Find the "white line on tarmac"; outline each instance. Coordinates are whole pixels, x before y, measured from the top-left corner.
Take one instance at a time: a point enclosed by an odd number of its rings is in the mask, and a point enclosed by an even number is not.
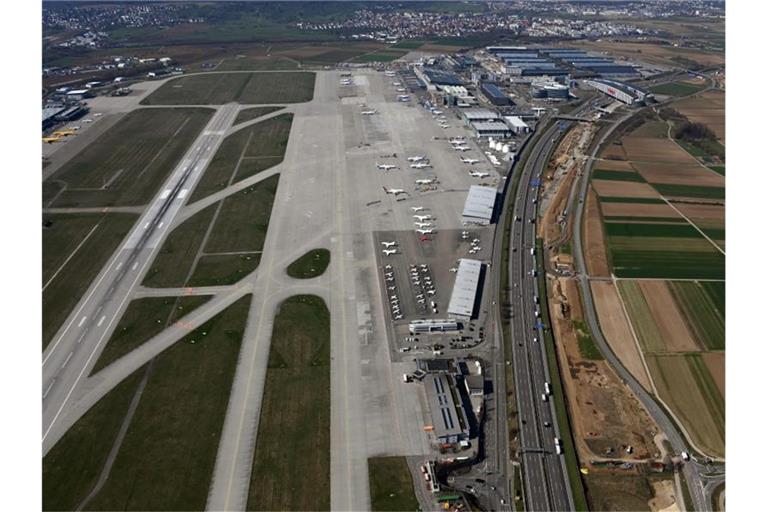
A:
[[[149,227],[150,223],[151,222],[148,222],[144,225],[144,229],[147,229]]]
[[[63,369],[67,365],[71,358],[73,354],[71,351],[65,360],[61,367]]]
[[[116,270],[118,270],[122,267],[123,263],[122,260],[121,263],[120,261],[116,267]]]
[[[136,269],[138,265],[138,260],[137,263],[136,261],[132,267],[132,270],[136,270]]]
[[[83,316],[80,321],[78,325],[78,327],[81,327],[87,318],[87,316]]]
[[[157,227],[157,229],[160,229],[163,225],[165,223],[161,222],[160,222]]]
[[[105,314],[104,316],[101,317],[97,325],[97,327],[100,327],[106,318]]]
[[[86,334],[85,332],[78,338],[77,343],[79,344],[84,338]]]
[[[54,378],[50,383],[43,394],[43,399],[45,399],[50,391],[56,379]]]

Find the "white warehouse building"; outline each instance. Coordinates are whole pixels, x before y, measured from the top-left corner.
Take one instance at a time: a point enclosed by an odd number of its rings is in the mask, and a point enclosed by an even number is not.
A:
[[[481,261],[472,259],[462,258],[460,260],[455,282],[447,311],[451,317],[465,320],[469,320],[473,317],[477,300],[480,280],[483,265]]]
[[[606,79],[591,79],[585,81],[586,84],[624,103],[628,105],[637,105],[644,104],[646,100],[653,96],[646,91],[635,87],[625,83]]]
[[[496,188],[492,187],[477,185],[471,186],[467,197],[462,215],[462,221],[464,225],[471,224],[487,225],[492,222],[497,194]]]
[[[518,116],[505,116],[504,119],[507,124],[515,134],[524,134],[529,132],[530,130],[529,126]]]

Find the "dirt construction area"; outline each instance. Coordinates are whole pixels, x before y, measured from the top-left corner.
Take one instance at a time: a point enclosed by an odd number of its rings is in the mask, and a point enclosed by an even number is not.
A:
[[[576,324],[580,325],[583,320],[577,282],[566,278],[548,280],[550,287],[550,308],[553,313],[553,328],[558,344],[562,349],[558,353],[562,367],[569,369],[563,375],[575,433],[575,441],[582,461],[601,459],[641,460],[659,455],[653,439],[658,429],[638,400],[622,382],[604,359],[587,359],[582,355],[575,328]],[[633,448],[630,455],[626,450],[629,445]]]
[[[629,323],[624,313],[616,288],[612,282],[591,282],[591,288],[601,327],[607,341],[616,355],[627,369],[647,390],[651,390],[649,378]]]
[[[603,230],[602,221],[599,210],[598,203],[594,190],[590,189],[587,199],[585,208],[586,214],[584,222],[584,244],[587,270],[591,276],[602,277],[606,277],[610,276],[610,269],[608,264],[605,240]]]

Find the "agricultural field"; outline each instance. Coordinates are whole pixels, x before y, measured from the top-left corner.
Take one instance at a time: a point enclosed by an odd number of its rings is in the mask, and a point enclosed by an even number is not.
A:
[[[277,72],[202,73],[171,79],[141,102],[146,105],[218,105],[234,101],[243,104],[301,103],[312,100],[314,90],[315,74],[311,72]]]
[[[687,96],[695,93],[701,90],[705,87],[705,84],[699,84],[689,83],[682,81],[672,82],[655,86],[650,89],[651,93],[672,96]]]
[[[204,508],[250,301],[248,294],[155,358],[153,362],[138,370],[104,397],[70,429],[43,459],[43,501],[45,510],[72,510],[82,505],[84,510],[197,510]],[[88,503],[80,503],[91,491],[102,469],[124,418],[130,422],[105,484]],[[139,389],[141,393],[137,407],[130,417],[126,417],[130,402]]]
[[[292,124],[293,114],[286,113],[276,116],[241,129],[225,138],[195,188],[188,201],[190,204],[228,186],[281,163],[284,157]]]
[[[43,349],[47,346],[53,337],[109,258],[137,220],[138,215],[117,213],[97,214],[43,214],[42,246],[43,260],[42,329]]]
[[[275,318],[255,449],[247,510],[330,510],[330,315],[323,300],[316,296],[304,295],[291,297],[282,303]]]
[[[209,300],[212,296],[183,296],[179,297],[152,297],[137,299],[130,302],[91,371],[92,375],[138,347],[169,326]]]
[[[413,480],[407,464],[406,458],[401,456],[394,456],[390,457],[376,457],[368,459],[368,468],[371,499],[371,506],[373,511],[414,511],[419,508],[419,504],[415,496],[413,486]]]
[[[138,109],[131,112],[70,160],[49,178],[67,185],[50,206],[55,207],[95,207],[141,205],[148,203],[210,118],[214,110],[204,108],[178,108],[174,109]]]
[[[712,455],[725,456],[725,399],[700,354],[686,354],[684,355],[653,355],[646,358],[660,397],[674,412],[698,445]]]
[[[329,250],[325,249],[313,249],[300,257],[289,265],[286,270],[287,274],[291,277],[301,279],[313,278],[322,275],[330,262],[331,255]]]

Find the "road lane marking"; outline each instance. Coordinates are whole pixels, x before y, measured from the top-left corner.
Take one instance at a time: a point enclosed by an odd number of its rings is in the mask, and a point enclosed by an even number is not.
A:
[[[97,325],[97,327],[100,327],[106,318],[105,314],[104,316],[102,316]]]
[[[164,222],[160,222],[157,227],[157,229],[159,229],[163,226]]]
[[[73,355],[73,352],[70,352],[61,367],[62,369],[65,368],[68,363]]]
[[[165,189],[160,196],[160,199],[166,199],[170,194],[172,190],[173,189]]]
[[[138,265],[138,261],[136,261],[132,267],[132,270],[136,270],[136,269]]]
[[[81,342],[84,338],[86,334],[85,332],[78,338],[77,342],[78,344],[81,343]]]
[[[80,321],[78,325],[78,327],[81,327],[87,318],[87,316],[83,316]]]
[[[148,222],[144,225],[144,229],[147,229],[149,227],[150,223],[151,222]]]
[[[124,262],[122,261],[120,261],[116,267],[116,270],[119,270],[122,266]]]
[[[56,379],[54,378],[50,383],[43,394],[43,399],[45,399],[49,393],[54,384]]]

